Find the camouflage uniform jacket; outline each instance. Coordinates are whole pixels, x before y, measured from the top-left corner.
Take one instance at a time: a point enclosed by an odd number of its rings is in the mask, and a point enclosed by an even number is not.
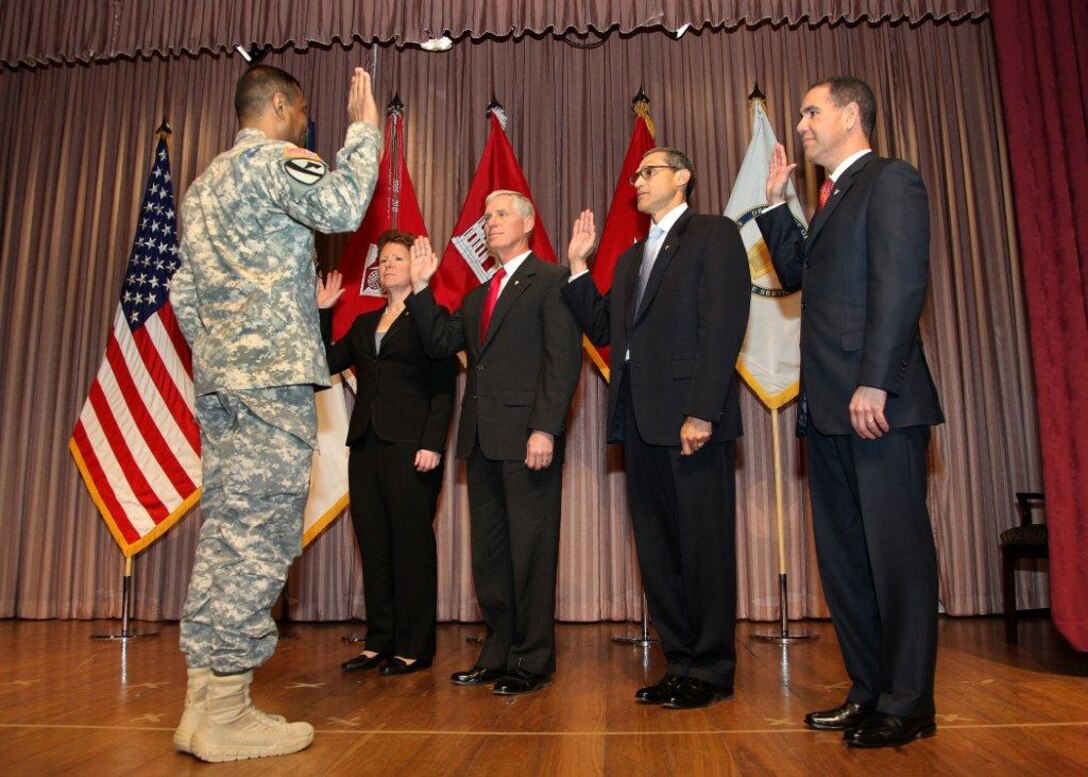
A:
[[[182,207],[181,265],[171,282],[170,300],[184,334],[192,346],[195,393],[199,395],[220,391],[303,384],[329,386],[329,373],[321,338],[315,299],[314,230],[329,233],[355,230],[365,211],[376,182],[381,134],[374,126],[359,122],[349,125],[345,145],[337,155],[337,169],[332,172],[318,156],[289,142],[269,140],[259,129],[241,129],[231,150],[218,155],[189,188]]]

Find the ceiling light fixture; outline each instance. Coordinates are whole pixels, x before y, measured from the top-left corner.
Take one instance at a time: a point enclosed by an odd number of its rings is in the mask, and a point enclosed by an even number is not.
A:
[[[432,52],[441,52],[451,50],[453,42],[450,37],[443,35],[443,36],[429,39],[420,44],[421,49]]]

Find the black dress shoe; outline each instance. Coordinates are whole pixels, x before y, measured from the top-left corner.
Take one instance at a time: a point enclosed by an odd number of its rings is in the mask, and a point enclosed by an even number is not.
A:
[[[504,677],[496,682],[493,688],[493,693],[497,695],[521,695],[536,692],[551,684],[550,675],[538,674],[524,670],[518,669],[510,672]]]
[[[506,671],[502,669],[488,669],[477,665],[468,670],[460,672],[456,672],[451,675],[452,682],[459,685],[468,686],[476,685],[491,684],[495,682],[506,675]]]
[[[720,686],[692,677],[685,677],[680,680],[669,699],[664,702],[664,707],[672,709],[692,709],[705,707],[733,696],[733,689]]]
[[[851,701],[847,701],[837,707],[832,709],[810,712],[805,716],[804,723],[808,728],[817,730],[848,731],[858,726],[872,712],[872,708]]]
[[[845,743],[851,747],[869,748],[892,747],[904,745],[917,739],[931,737],[936,734],[936,724],[933,716],[919,717],[915,718],[898,716],[884,713],[873,713],[858,727],[844,734]]]
[[[635,694],[636,701],[645,704],[663,704],[671,698],[677,686],[684,679],[680,675],[672,674],[667,674],[655,684],[638,689]]]
[[[392,657],[379,669],[378,674],[384,676],[394,676],[411,674],[429,668],[432,664],[432,659],[421,660],[417,660],[412,663],[408,663],[399,657]]]
[[[385,662],[387,655],[379,653],[369,657],[361,654],[346,661],[341,664],[342,671],[350,671],[365,670],[374,668]]]

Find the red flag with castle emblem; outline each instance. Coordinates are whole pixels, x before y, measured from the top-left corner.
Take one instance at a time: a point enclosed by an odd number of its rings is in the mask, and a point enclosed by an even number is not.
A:
[[[449,244],[431,284],[436,300],[453,312],[458,309],[464,296],[475,287],[489,279],[498,267],[497,261],[487,255],[483,224],[486,197],[493,191],[503,189],[519,192],[534,201],[528,185],[505,132],[505,115],[500,105],[493,100],[488,110],[490,126],[489,136]],[[530,243],[531,250],[540,258],[552,262],[556,261],[555,254],[538,212]]]
[[[343,277],[344,294],[333,310],[333,339],[338,340],[345,335],[358,315],[383,307],[386,302],[378,283],[377,239],[385,230],[396,229],[418,236],[428,235],[404,158],[404,130],[405,112],[403,103],[395,96],[388,106],[384,150],[374,193],[362,224],[349,239],[339,269]]]
[[[655,144],[653,122],[649,112],[649,100],[641,90],[632,101],[636,118],[630,142],[623,162],[613,198],[602,229],[601,237],[591,275],[599,291],[604,295],[611,288],[616,264],[620,256],[636,242],[647,235],[649,227],[649,216],[638,211],[635,187],[630,184],[630,177],[638,169],[642,158]],[[585,338],[583,346],[607,382],[610,378],[609,359],[609,346],[596,347]]]

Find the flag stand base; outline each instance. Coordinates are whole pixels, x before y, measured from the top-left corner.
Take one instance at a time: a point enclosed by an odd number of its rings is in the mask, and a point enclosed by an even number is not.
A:
[[[637,646],[646,648],[659,641],[655,638],[651,637],[649,631],[649,620],[647,602],[643,593],[643,601],[641,625],[641,632],[636,635],[617,635],[610,638],[613,644],[628,646]]]
[[[118,633],[95,632],[90,635],[90,639],[123,642],[144,638],[153,638],[159,636],[158,630],[146,631],[129,631],[126,627],[122,627],[122,631]]]
[[[132,591],[132,576],[134,560],[130,557],[125,559],[125,566],[123,574],[121,632],[94,632],[90,635],[90,639],[123,642],[137,639],[158,637],[158,630],[142,631],[135,630],[130,628],[131,622],[130,615]]]
[[[806,630],[793,633],[789,632],[787,593],[787,577],[786,573],[779,573],[780,625],[778,634],[751,634],[750,639],[757,641],[784,645],[817,640],[820,635]]]

